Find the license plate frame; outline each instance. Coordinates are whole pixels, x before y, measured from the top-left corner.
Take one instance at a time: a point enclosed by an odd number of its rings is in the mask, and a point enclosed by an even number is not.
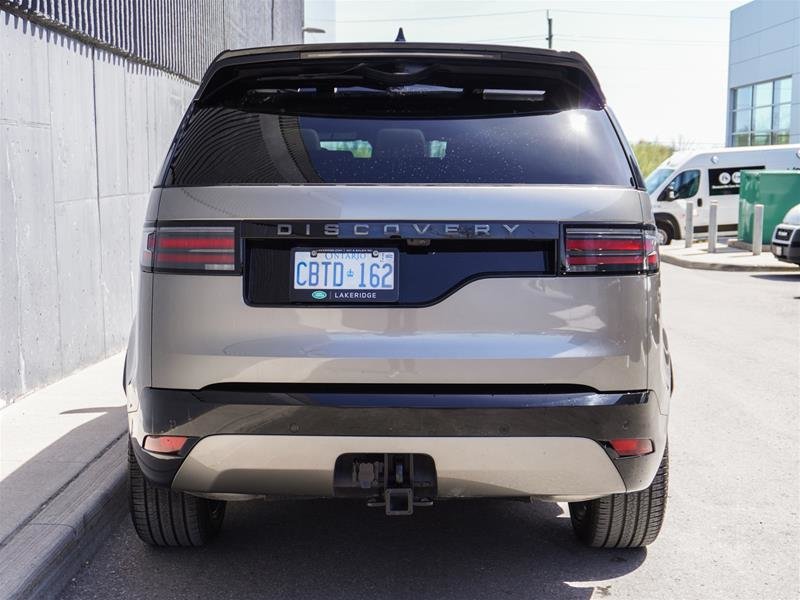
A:
[[[291,302],[315,304],[338,304],[391,303],[399,301],[399,279],[398,274],[399,252],[396,248],[297,247],[291,250],[289,291]],[[298,259],[315,260],[319,254],[323,254],[322,258],[333,264],[338,258],[344,265],[343,277],[354,280],[346,283],[355,287],[334,286],[332,266],[326,273],[328,286],[322,279],[322,272],[318,285],[296,288],[297,277],[308,276],[308,271],[298,274]],[[387,274],[384,266],[378,274],[379,283],[386,284],[386,276],[391,277],[391,288],[379,287],[372,287],[369,282],[369,269],[372,264],[392,264],[391,274]],[[368,281],[362,281],[361,263],[365,260],[364,274]],[[346,255],[369,255],[362,259],[350,257]],[[364,287],[357,287],[364,282]],[[317,263],[322,265],[324,260]]]

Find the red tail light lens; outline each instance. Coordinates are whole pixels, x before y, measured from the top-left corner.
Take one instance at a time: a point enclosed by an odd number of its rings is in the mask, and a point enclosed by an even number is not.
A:
[[[224,272],[238,272],[238,264],[236,246],[236,232],[234,227],[159,227],[155,229],[149,228],[144,229],[144,241],[142,247],[142,266],[157,271]]]
[[[145,438],[144,443],[144,448],[149,451],[166,454],[178,454],[186,443],[188,438],[184,436],[156,436],[150,435]]]
[[[645,273],[658,271],[659,260],[656,234],[654,230],[638,228],[603,229],[597,228],[568,228],[565,231],[564,269],[566,273]]]
[[[625,439],[613,439],[608,442],[620,457],[635,456],[640,456],[652,453],[654,451],[651,439],[643,439],[627,438]]]

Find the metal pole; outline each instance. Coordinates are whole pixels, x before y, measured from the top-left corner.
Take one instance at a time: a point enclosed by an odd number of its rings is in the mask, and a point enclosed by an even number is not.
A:
[[[754,208],[753,225],[753,236],[752,251],[753,255],[760,255],[762,250],[763,226],[763,214],[764,204],[755,204]]]
[[[693,214],[695,206],[694,201],[687,201],[685,211],[685,230],[684,235],[686,248],[691,248],[693,244],[693,236],[694,232],[693,221]]]
[[[708,240],[708,253],[716,253],[717,251],[716,245],[717,241],[718,225],[717,220],[718,202],[715,200],[711,200],[709,208],[709,217]]]
[[[552,29],[552,20],[549,10],[548,9],[547,13],[548,36],[547,34],[548,49],[552,49],[553,36]]]

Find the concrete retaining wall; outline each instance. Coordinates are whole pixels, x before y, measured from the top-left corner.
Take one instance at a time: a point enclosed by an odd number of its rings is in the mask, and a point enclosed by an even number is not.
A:
[[[125,348],[133,311],[141,227],[149,192],[174,132],[196,88],[188,77],[172,74],[32,22],[16,14],[0,11],[0,407],[25,393]],[[271,41],[294,42],[301,40],[302,10],[301,2],[275,1],[275,24],[269,22],[271,2],[226,1],[225,37],[233,42],[230,46],[267,44]],[[248,16],[257,15],[258,30],[249,29]]]

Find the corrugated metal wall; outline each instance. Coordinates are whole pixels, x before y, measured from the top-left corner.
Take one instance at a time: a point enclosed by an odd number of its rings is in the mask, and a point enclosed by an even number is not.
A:
[[[192,81],[198,81],[213,58],[223,49],[300,42],[302,38],[302,3],[295,0],[0,0],[0,9],[21,14],[33,21],[124,56],[178,75]]]

